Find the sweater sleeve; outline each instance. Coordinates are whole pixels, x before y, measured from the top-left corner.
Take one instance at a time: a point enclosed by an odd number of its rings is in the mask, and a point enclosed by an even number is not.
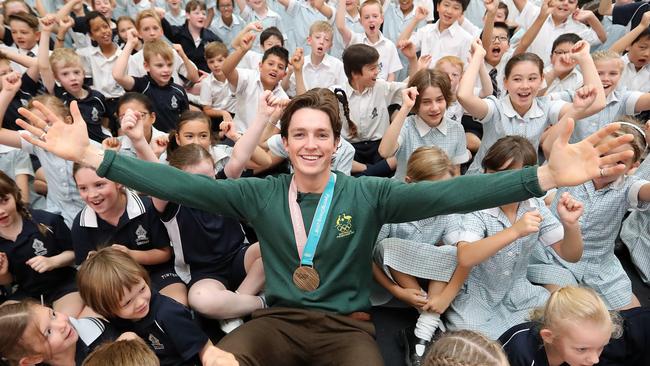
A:
[[[408,184],[400,182],[391,181],[385,182],[376,195],[378,212],[384,213],[383,221],[390,223],[412,221],[434,216],[470,212],[503,205],[509,203],[522,201],[532,197],[542,196],[544,192],[539,185],[537,174],[537,166],[524,168],[520,170],[478,175],[463,176],[448,180],[433,182],[428,181]]]
[[[252,221],[256,216],[268,203],[268,197],[276,191],[282,189],[279,178],[260,179],[256,178],[218,180],[198,174],[191,174],[167,165],[149,162],[121,155],[111,150],[107,150],[102,163],[97,170],[98,175],[122,184],[135,190],[158,198],[210,212]]]

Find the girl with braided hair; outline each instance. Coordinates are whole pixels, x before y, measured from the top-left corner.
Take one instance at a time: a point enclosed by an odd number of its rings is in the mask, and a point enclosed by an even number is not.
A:
[[[16,289],[9,297],[9,302],[29,298],[38,299],[44,303],[52,305],[54,309],[72,316],[78,316],[82,311],[84,306],[75,285],[75,270],[71,266],[75,256],[72,250],[70,233],[61,216],[44,211],[28,209],[21,200],[20,192],[16,183],[5,174],[0,171],[0,285],[17,285]]]
[[[446,334],[433,344],[425,359],[424,366],[509,366],[508,360],[501,347],[497,342],[491,340],[482,334],[474,331],[466,330],[461,330],[450,332]]]

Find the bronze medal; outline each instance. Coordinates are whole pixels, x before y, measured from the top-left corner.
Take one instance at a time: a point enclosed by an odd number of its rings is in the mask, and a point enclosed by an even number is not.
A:
[[[320,282],[320,278],[318,273],[313,267],[305,266],[300,266],[293,272],[293,281],[296,286],[300,289],[307,292],[316,290],[319,286]]]

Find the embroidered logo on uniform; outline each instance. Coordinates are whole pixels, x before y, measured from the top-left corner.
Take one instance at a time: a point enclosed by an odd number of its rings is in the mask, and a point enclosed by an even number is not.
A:
[[[20,101],[21,105],[24,107],[28,105],[28,100],[24,99],[21,98]]]
[[[45,247],[43,242],[38,239],[34,239],[32,246],[34,250],[34,254],[37,256],[42,256],[46,255],[48,251]]]
[[[172,96],[171,101],[171,107],[175,109],[176,108],[178,108],[178,101],[176,97],[174,96]]]
[[[148,234],[146,230],[141,226],[143,225],[139,225],[135,232],[136,236],[136,244],[139,245],[143,245],[148,244],[150,240],[149,239],[147,235]]]
[[[99,111],[95,108],[97,107],[93,107],[92,111],[91,112],[91,119],[94,121],[98,121],[99,117]]]
[[[378,115],[378,111],[376,107],[374,107],[371,113],[371,119],[373,119],[377,117]]]
[[[379,72],[381,72],[383,68],[383,63],[381,62],[378,63]]]
[[[148,339],[149,342],[151,346],[154,350],[163,350],[165,349],[163,344],[154,336],[151,334],[149,334]]]
[[[335,226],[339,233],[336,238],[342,238],[354,234],[352,222],[352,216],[345,213],[342,213],[337,216],[336,221],[336,226]]]

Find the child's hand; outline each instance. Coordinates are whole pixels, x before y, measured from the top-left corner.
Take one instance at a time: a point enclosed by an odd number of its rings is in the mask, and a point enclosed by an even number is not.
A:
[[[242,38],[239,46],[243,49],[247,51],[249,51],[253,46],[254,41],[256,37],[255,34],[249,32],[245,35]]]
[[[398,42],[397,47],[406,57],[408,59],[415,59],[417,56],[416,52],[417,52],[415,45],[411,41],[407,40],[402,40]]]
[[[395,296],[397,298],[401,301],[413,307],[420,309],[427,304],[426,293],[420,289],[402,288],[400,287]]]
[[[263,29],[263,24],[259,21],[255,22],[253,22],[247,25],[244,29],[248,32],[254,31],[252,32],[262,32],[264,28]]]
[[[165,18],[166,12],[164,8],[158,7],[154,7],[153,9],[160,19],[161,19]]]
[[[649,145],[650,145],[650,120],[647,120],[645,124],[645,134],[646,144]],[[649,11],[648,13],[650,13]]]
[[[573,102],[573,105],[576,110],[582,111],[586,109],[591,106],[595,99],[597,94],[596,87],[592,85],[586,85],[576,90]]]
[[[571,58],[570,54],[564,54],[558,56],[553,63],[553,69],[554,69],[556,73],[562,74],[563,73],[568,72],[576,65],[575,61]]]
[[[233,122],[227,122],[225,121],[220,123],[219,127],[221,134],[226,137],[233,141],[237,141],[241,136],[236,130]]]
[[[580,9],[576,9],[572,16],[575,21],[580,22],[584,24],[587,24],[588,20],[593,17],[595,16],[593,12],[588,10]]]
[[[302,71],[303,66],[304,64],[303,49],[299,47],[297,47],[290,61],[291,66],[295,69],[293,70],[298,70]]]
[[[233,122],[233,119],[231,114],[227,110],[223,110],[221,115],[222,117],[223,122]]]
[[[472,55],[472,56],[479,57],[482,59],[486,56],[486,52],[479,37],[472,42],[470,51]]]
[[[526,212],[520,219],[516,221],[512,228],[517,234],[519,238],[525,237],[532,233],[538,232],[542,219],[541,215],[538,210]]]
[[[484,5],[486,9],[487,13],[494,14],[495,14],[498,8],[499,1],[497,0],[484,0]]]
[[[564,192],[561,196],[557,206],[557,211],[561,222],[565,224],[572,225],[577,224],[579,219],[583,213],[584,208],[582,203],[573,198],[568,192]]]
[[[555,5],[554,0],[545,0],[542,2],[542,6],[540,10],[540,15],[547,17],[552,14],[552,13],[555,9]]]
[[[411,110],[415,103],[418,95],[419,94],[416,87],[409,87],[411,88],[406,88],[402,90],[402,109]]]
[[[144,139],[144,131],[139,113],[134,111],[129,108],[125,113],[120,119],[120,126],[125,135],[134,142],[140,141]]]
[[[416,8],[415,19],[419,22],[426,19],[429,15],[429,11],[427,8],[420,6],[419,6]]]
[[[66,31],[74,26],[74,19],[70,16],[66,16],[59,19],[59,27],[62,28],[58,31]]]
[[[278,109],[283,109],[288,104],[289,100],[279,98],[273,95],[271,91],[264,91],[260,99],[258,107],[258,112],[267,117],[267,120],[274,114],[276,113]]]
[[[106,150],[110,150],[119,151],[120,147],[121,147],[121,143],[119,139],[115,137],[108,137],[102,141],[102,147]]]
[[[116,250],[120,251],[130,256],[130,251],[132,251],[125,246],[120,244],[114,244],[110,247]]]
[[[173,45],[172,43],[172,48],[177,52],[179,56],[186,56],[185,52],[184,52],[183,48],[180,44],[174,43]]]
[[[419,70],[428,69],[432,59],[432,55],[430,54],[426,55],[423,55],[419,57],[417,67],[418,72]]]
[[[650,12],[645,12],[643,15],[639,25],[641,25],[644,29],[650,27]]]
[[[39,273],[43,273],[51,270],[57,267],[56,266],[55,262],[52,258],[41,256],[33,257],[26,261],[26,264],[32,268],[35,271]]]
[[[239,364],[235,358],[233,354],[224,351],[212,345],[211,345],[203,349],[201,353],[200,359],[203,366],[238,366]]]
[[[20,89],[22,83],[20,74],[16,72],[10,72],[2,77],[2,91],[5,91],[14,94]]]
[[[117,341],[130,340],[134,340],[141,339],[136,333],[132,332],[124,332],[115,340]]]
[[[136,47],[139,41],[138,34],[136,29],[129,29],[127,33],[127,44],[131,46],[132,47]]]
[[[156,138],[151,141],[150,145],[154,154],[158,157],[166,150],[169,143],[169,140],[168,135],[164,135]]]
[[[427,299],[427,303],[421,308],[426,311],[433,312],[439,314],[443,314],[449,306],[454,299],[447,299],[440,295],[435,296],[431,296]]]
[[[52,32],[54,27],[57,24],[56,19],[54,15],[49,14],[39,19],[40,27],[42,32]]]
[[[315,9],[320,9],[324,4],[325,3],[324,0],[310,0],[310,5]]]
[[[9,271],[9,265],[8,258],[6,254],[2,252],[1,254],[0,252],[0,275],[4,275],[8,273]]]
[[[590,47],[589,43],[583,40],[579,40],[571,49],[570,56],[574,61],[579,62],[583,60],[587,60],[590,56]]]

